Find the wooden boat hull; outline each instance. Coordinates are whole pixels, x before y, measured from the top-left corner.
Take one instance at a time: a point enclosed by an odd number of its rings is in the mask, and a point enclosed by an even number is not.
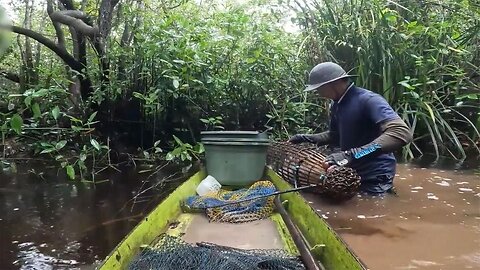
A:
[[[103,270],[120,269],[126,269],[131,261],[139,252],[142,246],[150,244],[160,233],[167,232],[171,235],[183,235],[194,221],[202,223],[200,219],[195,220],[194,214],[183,214],[180,202],[189,196],[195,195],[195,190],[201,180],[207,176],[205,170],[201,170],[180,186],[163,201],[130,232],[105,259],[99,269]],[[360,260],[347,245],[304,199],[298,192],[281,194],[281,199],[284,203],[286,210],[312,249],[312,254],[328,269],[367,269]],[[285,224],[279,214],[275,213],[269,219],[275,223],[284,249],[293,254],[299,254]],[[267,167],[265,171],[264,179],[272,181],[278,190],[288,190],[292,187],[272,170]],[[248,222],[240,226],[248,226]],[[204,239],[205,242],[212,239]],[[240,224],[231,224],[235,226]]]

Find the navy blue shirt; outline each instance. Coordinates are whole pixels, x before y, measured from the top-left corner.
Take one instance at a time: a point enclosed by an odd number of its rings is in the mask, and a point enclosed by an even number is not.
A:
[[[379,136],[381,135],[380,125],[386,121],[399,118],[398,115],[381,95],[373,92],[353,85],[344,95],[339,101],[332,102],[331,110],[330,130],[339,136],[333,139],[343,152],[344,151],[370,143]],[[392,181],[395,174],[396,160],[393,153],[376,154],[368,155],[358,160],[354,160],[349,166],[356,170],[362,179],[362,186],[368,182],[375,185],[385,176]]]

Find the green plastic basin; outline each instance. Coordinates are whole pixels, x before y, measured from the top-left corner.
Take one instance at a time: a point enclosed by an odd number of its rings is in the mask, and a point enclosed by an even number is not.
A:
[[[267,152],[269,141],[268,136],[264,133],[248,131],[224,131],[222,132],[202,132],[202,142],[205,148],[206,166],[207,173],[215,177],[220,184],[227,186],[247,186],[262,178],[266,162]]]

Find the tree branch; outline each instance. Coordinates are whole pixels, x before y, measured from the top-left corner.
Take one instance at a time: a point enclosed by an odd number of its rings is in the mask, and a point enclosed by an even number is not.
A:
[[[79,10],[65,10],[61,11],[56,11],[51,14],[50,17],[53,21],[61,23],[74,28],[78,32],[86,36],[93,37],[98,34],[99,30],[96,26],[92,26],[87,15]]]
[[[7,71],[1,71],[0,69],[0,76],[2,76],[6,78],[11,81],[12,81],[16,83],[20,83],[20,76],[18,74]]]
[[[0,29],[6,29],[18,34],[26,36],[31,38],[44,45],[54,52],[58,56],[70,67],[74,70],[82,74],[84,73],[82,70],[83,66],[72,56],[63,48],[59,46],[52,41],[41,34],[31,30],[16,26],[6,25],[2,24],[4,25],[0,25]]]
[[[47,3],[47,12],[49,16],[52,21],[54,28],[56,32],[57,38],[57,42],[59,46],[65,49],[65,36],[60,23],[53,20],[51,16],[54,12],[53,7],[53,0],[48,0]]]

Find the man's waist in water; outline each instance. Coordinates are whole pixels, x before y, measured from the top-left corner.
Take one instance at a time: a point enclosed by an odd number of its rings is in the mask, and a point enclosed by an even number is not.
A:
[[[383,175],[394,176],[396,168],[396,160],[393,154],[384,154],[371,158],[354,162],[351,167],[356,170],[359,175],[364,179],[373,179],[378,176]]]

